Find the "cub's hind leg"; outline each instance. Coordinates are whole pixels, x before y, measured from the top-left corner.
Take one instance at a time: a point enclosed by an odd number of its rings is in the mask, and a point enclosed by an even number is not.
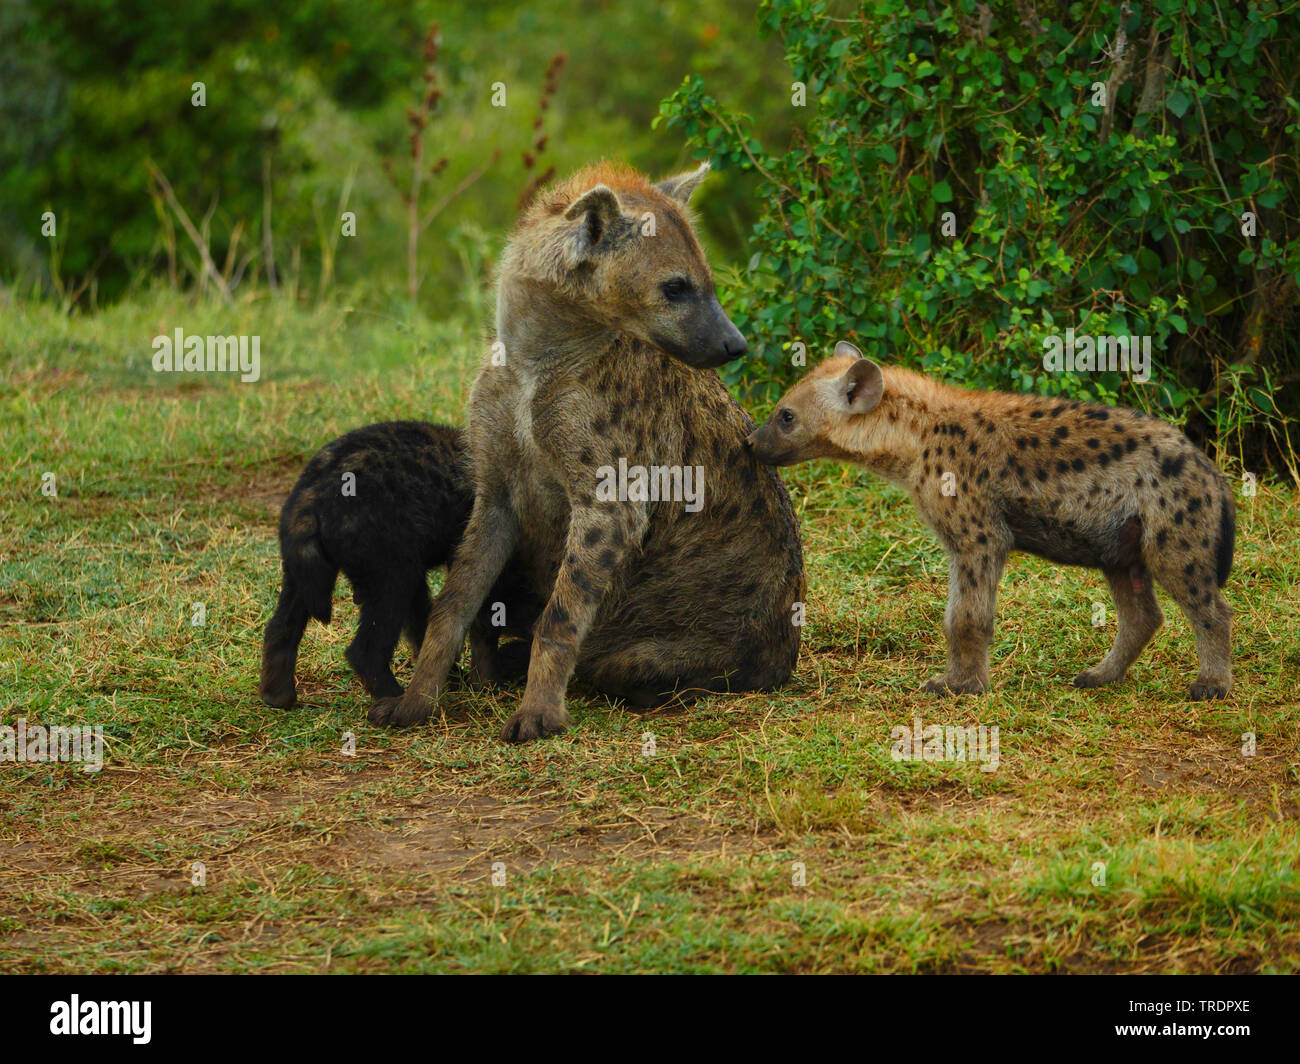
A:
[[[1155,598],[1151,574],[1141,567],[1130,569],[1104,570],[1117,611],[1117,634],[1111,650],[1101,662],[1079,674],[1074,681],[1075,687],[1092,688],[1116,682],[1122,678],[1163,622],[1163,614]]]
[[[286,572],[283,582],[276,609],[265,630],[259,692],[265,704],[279,708],[289,708],[296,703],[295,669],[298,650],[309,616],[307,607],[300,598],[292,578]]]
[[[412,594],[403,631],[412,648],[413,654],[417,656],[422,646],[432,605],[426,576],[422,573],[412,588]]]
[[[1153,573],[1167,593],[1176,601],[1186,616],[1195,634],[1199,664],[1198,675],[1188,691],[1190,700],[1204,700],[1227,697],[1232,687],[1230,652],[1232,610],[1220,592],[1211,558],[1190,556],[1187,552],[1171,551],[1152,559]]]

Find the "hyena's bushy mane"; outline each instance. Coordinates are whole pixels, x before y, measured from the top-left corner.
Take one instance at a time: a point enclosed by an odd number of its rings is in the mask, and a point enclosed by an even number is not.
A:
[[[545,218],[561,215],[583,194],[597,185],[606,185],[622,199],[626,197],[647,198],[659,195],[650,179],[625,163],[605,160],[586,166],[560,182],[539,192],[520,216],[518,228],[523,229]]]
[[[680,219],[679,232],[702,256],[695,233],[695,220],[687,205],[669,195],[642,173],[622,162],[606,160],[585,167],[558,183],[538,192],[521,213],[503,254],[498,277],[509,271],[521,276],[543,278],[561,288],[569,288],[580,282],[567,267],[560,243],[563,233],[573,228],[573,222],[564,218],[565,212],[590,189],[603,185],[615,193],[624,209],[627,232],[633,235],[638,216],[648,208],[658,214],[670,213]]]

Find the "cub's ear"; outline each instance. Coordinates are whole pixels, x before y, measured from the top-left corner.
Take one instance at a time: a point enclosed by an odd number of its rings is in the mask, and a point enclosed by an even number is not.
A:
[[[655,185],[657,189],[682,204],[688,203],[696,188],[710,172],[711,164],[706,161],[695,170],[686,172],[664,180]]]
[[[839,341],[836,345],[834,352],[834,356],[851,356],[860,360],[863,356],[860,350],[854,345],[847,341]]]
[[[863,414],[875,409],[883,394],[884,386],[882,370],[875,362],[865,358],[855,361],[840,379],[839,392],[841,399],[851,414]]]
[[[607,185],[599,184],[590,189],[566,209],[564,216],[566,220],[580,219],[580,224],[563,240],[566,263],[572,268],[590,260],[611,243],[611,238],[619,234],[631,222],[625,217],[619,199]]]

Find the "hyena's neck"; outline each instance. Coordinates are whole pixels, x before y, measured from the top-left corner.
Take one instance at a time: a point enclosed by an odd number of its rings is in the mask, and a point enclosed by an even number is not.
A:
[[[610,324],[593,319],[589,309],[558,294],[553,287],[525,278],[503,279],[499,285],[496,318],[496,338],[504,346],[500,353],[508,367],[512,363],[530,376],[544,369],[548,373],[579,372],[594,359],[599,359],[619,345],[621,336]]]
[[[838,444],[853,460],[892,482],[911,489],[924,479],[924,466],[931,465],[939,447],[946,456],[949,445],[955,449],[960,440],[946,436],[946,425],[957,423],[965,417],[963,392],[913,372],[896,367],[885,367],[883,371],[885,387],[879,405],[871,413],[849,420],[847,438]]]

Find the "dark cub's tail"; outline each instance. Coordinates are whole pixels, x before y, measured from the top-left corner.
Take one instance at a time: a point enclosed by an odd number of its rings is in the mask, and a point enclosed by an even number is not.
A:
[[[323,624],[329,624],[332,614],[333,589],[338,575],[338,567],[324,554],[319,536],[319,525],[316,515],[309,509],[297,507],[292,497],[282,512],[280,535],[282,559],[287,581],[292,583],[299,598],[311,616]]]
[[[1230,573],[1233,560],[1235,536],[1235,505],[1229,490],[1225,487],[1221,502],[1219,537],[1216,550],[1216,571],[1218,587],[1224,586]]]

